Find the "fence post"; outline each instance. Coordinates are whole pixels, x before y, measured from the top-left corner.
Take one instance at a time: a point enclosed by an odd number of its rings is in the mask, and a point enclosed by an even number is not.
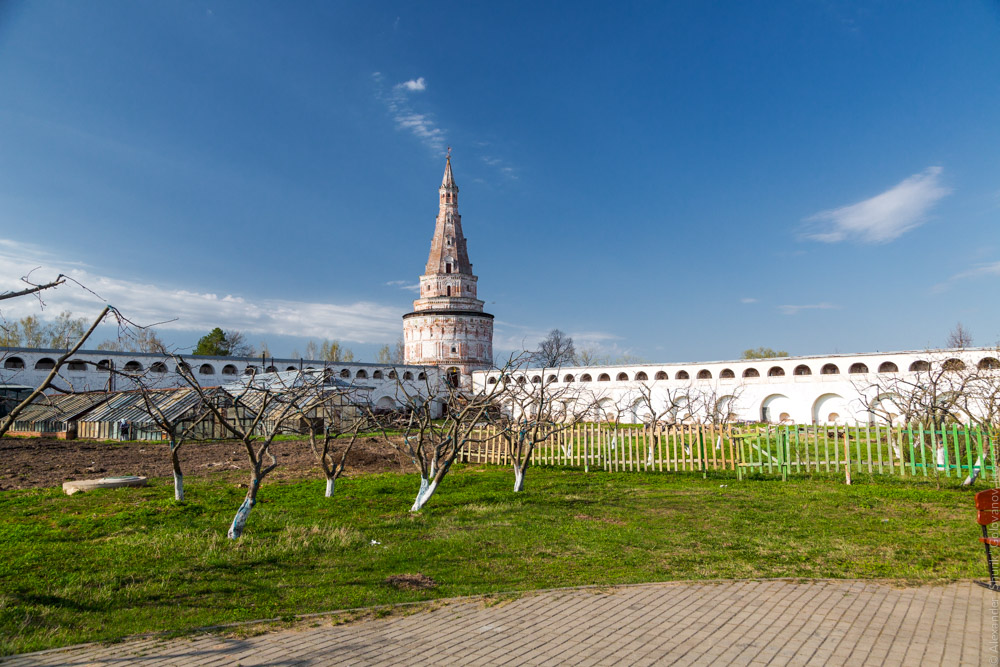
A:
[[[738,448],[735,452],[734,458],[737,474],[737,478],[740,482],[743,480],[744,468],[742,464],[745,462],[744,448],[747,435],[746,433],[740,433],[738,438],[732,438],[732,443],[738,443]]]
[[[707,479],[706,452],[704,442],[704,426],[699,424],[698,426],[699,442],[699,451],[701,470],[704,479]]]
[[[784,427],[781,431],[780,440],[778,449],[779,459],[779,466],[781,471],[782,481],[787,481],[789,464],[789,448],[788,427]]]
[[[845,475],[846,485],[851,485],[851,464],[849,442],[848,433],[849,433],[847,425],[844,429],[844,444],[845,466]],[[835,425],[835,438],[839,430]]]

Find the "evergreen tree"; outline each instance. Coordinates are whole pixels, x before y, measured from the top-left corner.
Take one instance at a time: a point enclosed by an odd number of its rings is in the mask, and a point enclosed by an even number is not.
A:
[[[221,328],[216,327],[212,331],[201,338],[192,354],[198,356],[228,356],[230,353],[230,347],[226,338],[225,334]]]

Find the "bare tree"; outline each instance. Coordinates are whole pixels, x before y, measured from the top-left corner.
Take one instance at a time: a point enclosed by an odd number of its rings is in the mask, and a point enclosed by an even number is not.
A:
[[[17,291],[9,291],[0,293],[0,301],[16,298],[29,295],[36,295],[45,290],[47,290],[66,283],[66,278],[63,274],[59,274],[55,279],[49,282],[37,284],[30,281],[30,272],[28,276],[22,277],[21,281],[29,286]]]
[[[228,538],[235,540],[241,537],[264,478],[277,467],[278,463],[271,449],[273,441],[289,419],[298,417],[310,400],[317,384],[326,382],[328,374],[322,371],[290,371],[284,373],[250,374],[218,391],[205,391],[191,373],[181,373],[182,377],[198,394],[204,406],[211,412],[218,424],[243,443],[251,470],[247,493],[234,518],[228,532]],[[173,355],[180,368],[184,362],[181,357]]]
[[[525,475],[536,445],[545,441],[561,431],[572,427],[595,410],[596,396],[575,385],[557,384],[554,378],[548,382],[549,368],[523,369],[525,359],[512,358],[498,376],[491,376],[491,380],[496,379],[498,389],[494,397],[501,409],[488,414],[497,427],[509,454],[515,477],[514,492],[523,492]]]
[[[225,330],[224,334],[224,338],[229,350],[228,356],[241,357],[251,357],[256,356],[258,352],[254,345],[250,343],[246,335],[242,332],[238,330]],[[261,354],[267,356],[266,351],[262,351]]]
[[[405,364],[405,342],[403,337],[399,337],[393,347],[392,356],[392,362],[396,364]]]
[[[474,431],[490,410],[495,409],[494,399],[495,385],[476,390],[465,392],[440,379],[432,383],[428,374],[420,392],[416,387],[397,380],[397,399],[402,402],[405,416],[397,425],[403,434],[401,441],[395,441],[385,434],[388,441],[413,462],[420,475],[420,487],[411,509],[412,513],[420,511],[432,496],[463,449],[473,440]]]
[[[4,345],[15,347],[39,348],[44,346],[48,337],[47,329],[40,319],[35,315],[28,315],[15,322],[4,322],[3,327],[3,341]]]
[[[596,349],[592,347],[586,347],[579,350],[576,355],[576,362],[581,366],[607,365],[610,360],[607,355],[603,355]]]
[[[390,345],[387,344],[380,346],[376,354],[375,361],[376,363],[389,364],[393,363],[393,357]]]
[[[14,423],[20,413],[48,389],[72,356],[76,354],[86,341],[109,314],[113,312],[117,315],[117,311],[110,306],[105,306],[86,331],[79,337],[74,345],[57,358],[54,365],[41,383],[24,399],[11,409],[9,413],[0,420],[0,436],[6,433]],[[37,289],[27,293],[37,293]],[[61,284],[58,281],[49,285]],[[11,297],[0,297],[1,298],[13,298]]]
[[[1000,456],[1000,360],[1000,350],[994,350],[995,356],[983,358],[975,369],[967,369],[971,376],[965,383],[963,394],[959,398],[961,409],[973,425],[977,426],[985,442],[980,442],[981,447],[976,453],[976,462],[962,485],[971,486],[977,479],[987,458],[992,459],[995,463]],[[1000,477],[1000,470],[995,466],[995,470]]]
[[[3,322],[0,326],[0,344],[5,346],[35,348],[47,347],[56,349],[68,347],[74,341],[84,334],[90,322],[85,318],[73,318],[72,313],[68,311],[64,311],[57,316],[55,320],[47,324],[35,315],[28,315],[15,322]]]
[[[378,430],[378,425],[373,410],[367,407],[367,401],[359,395],[368,388],[343,386],[331,376],[327,384],[319,384],[313,387],[312,395],[297,405],[296,412],[300,418],[300,427],[308,433],[310,448],[326,477],[325,497],[333,497],[336,481],[344,472],[348,455],[358,440]]]
[[[656,379],[641,381],[631,388],[628,394],[630,407],[638,419],[645,423],[650,425],[658,423],[671,424],[676,423],[678,414],[683,407],[689,404],[692,391],[690,384],[676,387],[672,387]]]
[[[188,440],[195,439],[204,423],[211,418],[212,413],[193,389],[153,390],[142,377],[127,373],[126,377],[135,384],[142,400],[141,408],[157,427],[163,431],[167,436],[174,483],[175,501],[180,502],[184,500],[183,475],[179,456],[181,448]],[[178,366],[178,372],[182,374],[192,374],[187,366]]]
[[[154,330],[148,327],[128,327],[121,331],[117,338],[104,341],[97,346],[98,350],[154,353],[166,354],[166,345]]]
[[[564,365],[572,365],[575,361],[576,354],[572,337],[568,336],[559,329],[553,329],[539,344],[533,356],[533,363],[538,366],[547,367],[560,367]]]
[[[972,334],[965,328],[961,322],[958,322],[954,328],[949,332],[946,343],[947,348],[963,349],[973,346]]]
[[[324,340],[321,346],[320,353],[320,358],[325,361],[334,362],[350,362],[354,360],[354,355],[353,351],[345,347],[338,341],[330,341]]]
[[[926,441],[919,445],[934,448],[938,468],[943,468],[945,453],[943,438],[937,436],[947,422],[967,423],[971,416],[967,411],[969,397],[975,390],[976,373],[961,360],[928,353],[926,359],[915,362],[906,373],[879,373],[872,379],[854,380],[860,402],[869,413],[891,424],[898,423],[922,425]],[[903,456],[903,450],[897,445],[893,447],[898,456]]]
[[[694,414],[697,421],[715,426],[735,421],[738,413],[736,406],[745,388],[740,381],[733,384],[717,384],[703,387],[698,390],[699,397],[698,401],[700,410]]]
[[[672,387],[661,381],[655,379],[638,382],[626,395],[629,406],[635,417],[648,426],[652,434],[647,444],[647,465],[653,465],[655,452],[659,444],[659,436],[654,429],[656,425],[670,426],[676,423],[682,410],[690,405],[691,388],[690,384],[677,387]]]

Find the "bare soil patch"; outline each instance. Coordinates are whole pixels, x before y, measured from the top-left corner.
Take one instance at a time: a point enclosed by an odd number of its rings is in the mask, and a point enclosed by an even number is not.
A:
[[[167,443],[133,441],[112,443],[83,440],[62,440],[42,438],[20,438],[2,437],[0,441],[0,490],[57,486],[66,481],[95,477],[134,475],[150,477],[168,477],[172,476]],[[223,473],[249,470],[245,450],[241,443],[234,441],[194,442],[184,444],[180,452],[181,464],[185,479],[207,477]],[[403,461],[396,450],[380,437],[358,439],[348,456],[345,473],[349,475],[406,470]],[[323,474],[305,440],[275,442],[271,447],[280,464],[270,477],[280,479],[294,479]]]

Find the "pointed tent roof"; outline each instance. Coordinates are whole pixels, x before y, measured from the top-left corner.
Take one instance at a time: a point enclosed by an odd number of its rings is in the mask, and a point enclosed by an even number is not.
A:
[[[448,193],[457,193],[459,188],[455,185],[449,153],[447,158],[445,171],[440,190],[441,195],[434,233],[424,275],[433,275],[449,273],[472,275],[472,265],[469,260],[466,243],[461,224],[461,216],[458,212],[457,196],[449,196]],[[450,263],[451,271],[447,268]]]
[[[443,188],[458,190],[458,188],[454,180],[450,159],[450,148],[446,161],[446,166],[441,186]]]

